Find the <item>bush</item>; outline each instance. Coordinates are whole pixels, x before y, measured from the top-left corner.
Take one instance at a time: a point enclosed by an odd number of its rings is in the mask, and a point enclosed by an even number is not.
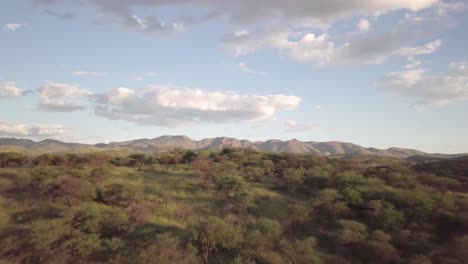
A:
[[[201,219],[190,227],[191,236],[199,250],[205,263],[207,263],[210,256],[219,249],[223,249],[228,250],[233,249],[239,246],[242,240],[242,232],[239,227],[218,217],[211,216],[211,217]]]

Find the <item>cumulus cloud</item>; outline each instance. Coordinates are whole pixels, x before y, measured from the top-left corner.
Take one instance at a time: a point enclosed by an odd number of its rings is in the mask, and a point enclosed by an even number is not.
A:
[[[41,111],[54,112],[70,112],[84,109],[83,105],[80,102],[78,98],[92,95],[92,92],[80,88],[80,87],[68,84],[60,83],[47,83],[42,86],[38,89],[40,97],[39,103],[37,109]]]
[[[143,32],[169,32],[180,31],[183,22],[192,23],[218,17],[224,17],[233,23],[238,24],[255,23],[261,21],[282,21],[287,24],[293,24],[330,23],[339,19],[362,15],[384,14],[391,11],[404,9],[416,12],[429,8],[441,0],[378,0],[330,0],[326,1],[316,0],[292,0],[288,1],[278,0],[267,1],[255,0],[222,1],[216,0],[180,0],[176,1],[160,0],[136,0],[132,1],[122,0],[83,0],[79,2],[93,6],[100,15],[111,17],[122,25]],[[142,17],[136,14],[136,10],[141,9],[157,11],[169,7],[181,9],[190,5],[192,11],[187,14],[175,14],[176,18],[187,17],[180,22],[165,22],[156,16]],[[51,4],[64,1],[56,0],[36,0],[36,3]]]
[[[285,123],[286,130],[285,128],[284,133],[304,132],[318,129],[320,126],[319,124],[305,123],[300,123],[294,120],[287,120]]]
[[[137,90],[126,88],[119,88],[110,90],[105,93],[96,95],[94,99],[96,105],[95,110],[96,115],[115,120],[123,120],[143,125],[170,126],[175,126],[201,122],[229,123],[233,122],[272,119],[276,112],[284,110],[291,111],[298,107],[301,101],[300,97],[284,95],[269,95],[265,96],[251,95],[242,95],[230,92],[212,92],[196,89],[167,86],[150,86],[144,89]]]
[[[264,76],[268,74],[264,71],[260,71],[260,70],[253,69],[248,65],[246,63],[240,62],[239,64],[239,68],[241,72],[247,73],[249,74],[260,75]]]
[[[371,26],[371,25],[368,19],[360,19],[360,20],[357,26],[360,31],[366,31],[370,30]]]
[[[0,83],[0,98],[3,97],[16,97],[25,95],[28,91],[17,87],[15,82],[6,82],[4,83]]]
[[[8,23],[4,25],[3,29],[9,31],[15,31],[19,29],[24,26],[24,24],[18,23]]]
[[[460,101],[464,101],[468,100],[468,67],[466,63],[452,63],[449,70],[445,75],[432,75],[428,74],[422,69],[411,69],[398,72],[392,72],[386,75],[382,80],[377,83],[379,87],[390,91],[398,95],[410,97],[416,99],[416,106],[437,105],[444,105]]]
[[[83,76],[98,77],[102,77],[107,75],[109,73],[105,72],[99,72],[89,71],[77,70],[72,73],[76,76]]]
[[[413,46],[409,45],[412,38],[406,35],[394,33],[390,34],[367,35],[339,45],[338,41],[334,41],[329,35],[325,33],[318,35],[311,33],[306,33],[299,36],[287,31],[265,32],[255,32],[241,31],[225,37],[223,41],[225,49],[234,56],[242,56],[253,52],[260,48],[264,47],[274,49],[284,53],[291,58],[297,61],[311,63],[319,65],[368,64],[374,64],[381,63],[393,56],[404,56],[411,57],[433,53],[440,47],[442,42],[438,40],[433,41],[422,46]]]
[[[38,137],[36,138],[44,137],[61,135],[65,133],[65,127],[61,125],[31,125],[15,123],[10,123],[0,122],[0,136],[9,137]]]

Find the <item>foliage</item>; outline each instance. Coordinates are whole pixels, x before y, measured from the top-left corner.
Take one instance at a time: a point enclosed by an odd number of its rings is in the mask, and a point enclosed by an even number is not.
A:
[[[248,149],[226,148],[218,152],[208,150],[199,152],[179,149],[157,154],[109,155],[105,153],[73,154],[45,154],[34,157],[18,153],[0,153],[0,263],[249,263],[372,263],[419,264],[440,263],[463,264],[468,258],[468,182],[466,176],[466,158],[421,162],[365,156],[339,158],[287,153],[265,153]]]

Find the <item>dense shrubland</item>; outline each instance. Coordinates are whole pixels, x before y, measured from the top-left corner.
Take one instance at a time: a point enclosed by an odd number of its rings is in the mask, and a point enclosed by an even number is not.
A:
[[[227,148],[219,152],[199,152],[176,150],[169,153],[150,155],[111,156],[103,153],[27,156],[17,153],[0,153],[0,263],[114,263],[406,263],[417,264],[438,263],[466,263],[468,256],[468,177],[461,168],[467,164],[468,160],[460,159],[440,164],[413,164],[408,161],[380,157],[328,158],[310,155],[276,154]]]

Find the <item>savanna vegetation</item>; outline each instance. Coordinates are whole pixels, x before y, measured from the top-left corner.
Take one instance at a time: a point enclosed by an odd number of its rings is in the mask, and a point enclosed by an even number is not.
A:
[[[334,263],[397,263],[420,264],[439,263],[462,264],[468,261],[468,187],[466,171],[467,158],[438,164],[426,163],[415,164],[405,160],[377,157],[331,158],[309,155],[266,153],[243,149],[226,148],[218,152],[198,152],[178,150],[162,154],[132,154],[128,156],[107,155],[103,153],[28,156],[18,153],[0,153],[0,263],[174,263],[290,263],[295,264]]]

